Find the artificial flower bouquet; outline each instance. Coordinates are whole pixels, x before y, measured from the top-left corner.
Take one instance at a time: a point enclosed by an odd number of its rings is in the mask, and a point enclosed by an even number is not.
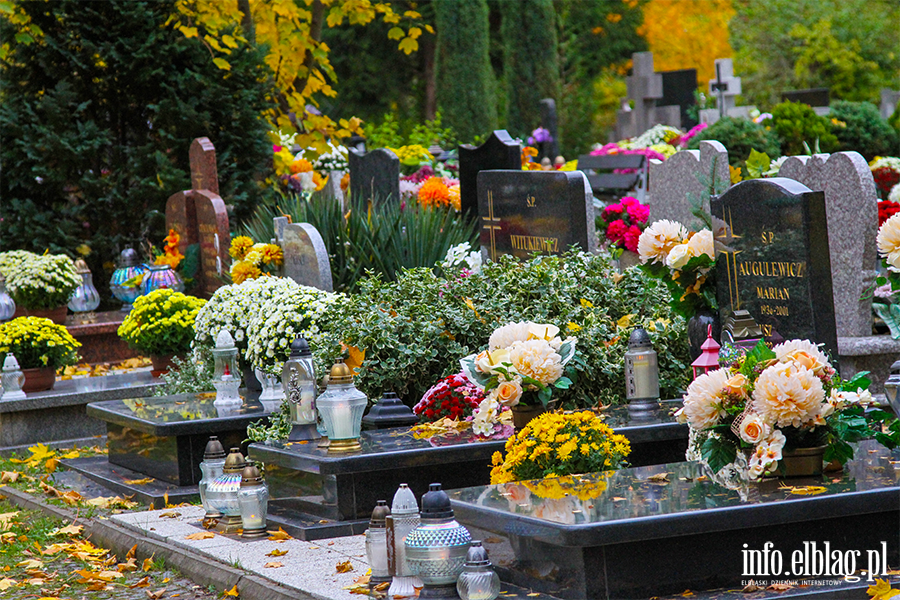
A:
[[[744,464],[743,455],[749,454],[747,478],[754,479],[776,472],[785,450],[825,446],[825,463],[836,460],[843,464],[853,456],[852,443],[871,436],[890,448],[900,443],[900,428],[895,421],[888,434],[881,431],[881,423],[893,418],[891,414],[880,410],[864,410],[873,398],[867,390],[869,381],[862,372],[849,381],[842,381],[824,354],[808,340],[790,340],[770,349],[762,342],[732,365],[699,376],[688,387],[683,406],[676,414],[679,421],[690,426],[689,456],[706,464],[714,474],[735,464]]]
[[[608,205],[602,212],[597,224],[604,229],[605,236],[609,243],[610,249],[617,250],[620,255],[622,250],[638,253],[638,242],[641,234],[646,227],[649,216],[649,206],[641,204],[635,197],[626,196],[616,203]]]
[[[661,220],[653,223],[641,233],[638,242],[638,251],[643,269],[647,274],[664,282],[673,298],[669,305],[682,317],[689,318],[701,310],[717,310],[715,291],[715,247],[712,230],[706,229],[696,232],[690,232],[680,223],[667,220]]]
[[[886,157],[876,156],[869,164],[876,185],[881,193],[881,197],[885,199],[889,198],[890,194],[900,183],[900,158],[894,157]]]
[[[1,269],[6,278],[9,293],[18,307],[31,310],[42,310],[53,309],[65,305],[74,291],[83,282],[73,262],[67,255],[39,255],[26,252],[7,252]]]
[[[169,289],[158,289],[135,300],[133,309],[126,317],[118,330],[118,335],[133,348],[146,355],[155,356],[177,355],[183,356],[189,352],[194,338],[194,322],[201,309],[207,301]]]
[[[505,447],[506,457],[497,452],[492,456],[491,484],[499,484],[517,481],[541,479],[614,470],[626,465],[625,459],[631,450],[629,441],[623,435],[617,434],[591,410],[567,414],[555,413],[545,413],[531,420],[526,427],[507,440]]]
[[[547,407],[552,398],[554,389],[568,389],[573,382],[566,374],[566,366],[575,354],[577,340],[573,336],[563,340],[558,336],[560,329],[554,325],[529,322],[519,322],[505,325],[495,330],[490,336],[488,348],[482,352],[465,357],[460,362],[463,372],[470,381],[487,393],[474,417],[473,429],[477,434],[488,435],[493,428],[493,423],[501,406],[512,408],[520,404]]]
[[[423,423],[435,422],[445,418],[457,421],[461,421],[471,416],[484,398],[484,391],[469,380],[462,372],[441,379],[425,393],[420,401],[414,406],[413,410]]]
[[[279,267],[283,264],[283,251],[279,245],[268,243],[255,243],[249,236],[237,236],[232,241],[229,251],[230,256],[234,259],[230,272],[233,283],[239,284],[245,281],[267,276],[276,275]]]
[[[49,319],[37,317],[19,317],[0,325],[0,365],[8,352],[15,355],[22,369],[50,367],[56,369],[77,364],[79,357],[76,350],[82,345],[71,336],[65,327],[54,323]]]
[[[877,233],[876,242],[879,253],[883,258],[882,263],[886,269],[886,274],[879,276],[876,280],[876,285],[881,286],[889,283],[893,291],[900,290],[900,213],[891,216],[881,225]]]

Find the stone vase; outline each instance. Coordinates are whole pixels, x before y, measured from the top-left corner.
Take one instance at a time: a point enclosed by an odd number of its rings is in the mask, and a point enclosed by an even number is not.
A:
[[[257,377],[256,372],[252,365],[244,364],[242,367],[242,374],[244,386],[250,391],[261,392],[263,389],[261,382]]]
[[[151,376],[157,378],[169,372],[174,365],[173,360],[175,356],[170,354],[168,355],[150,355],[152,366]]]
[[[688,320],[687,325],[691,361],[695,360],[702,352],[701,347],[708,337],[708,327],[712,324],[712,334],[714,339],[718,341],[721,335],[721,323],[718,314],[708,309],[704,309],[699,311]]]
[[[63,325],[65,322],[67,314],[67,306],[63,305],[52,309],[27,309],[17,305],[13,318],[26,317],[26,316],[48,318],[56,324]]]
[[[46,391],[52,389],[55,383],[56,371],[53,367],[42,367],[40,368],[22,369],[22,372],[25,377],[25,381],[22,389],[26,394],[35,392]]]
[[[782,459],[779,463],[777,474],[783,477],[808,477],[822,475],[824,468],[824,454],[827,447],[826,445],[812,447],[791,449],[782,449]]]

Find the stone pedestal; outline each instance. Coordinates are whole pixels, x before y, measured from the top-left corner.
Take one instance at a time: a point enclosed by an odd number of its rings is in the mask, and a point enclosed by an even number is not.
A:
[[[107,362],[117,362],[138,356],[137,352],[129,347],[126,342],[119,337],[117,333],[119,327],[128,313],[118,310],[113,311],[93,313],[87,318],[76,315],[70,315],[66,318],[65,325],[70,334],[83,345],[77,350],[81,356],[81,361],[92,364]]]

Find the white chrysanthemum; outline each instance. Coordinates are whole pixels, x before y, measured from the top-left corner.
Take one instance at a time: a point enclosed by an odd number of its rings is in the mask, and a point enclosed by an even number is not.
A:
[[[667,220],[661,220],[653,223],[640,235],[638,243],[638,252],[643,263],[654,262],[664,263],[669,251],[676,245],[682,243],[688,234],[687,230],[679,223]]]
[[[502,348],[508,348],[512,346],[514,342],[527,340],[529,336],[529,326],[533,324],[530,322],[518,322],[508,324],[500,327],[493,332],[489,339],[489,348],[491,351]]]
[[[677,413],[680,422],[686,422],[696,429],[707,429],[719,423],[720,418],[727,414],[722,405],[722,399],[721,395],[730,377],[729,371],[725,369],[720,369],[701,375],[690,384],[684,397],[684,406]]]
[[[697,257],[706,254],[710,259],[715,259],[713,237],[712,232],[708,229],[703,229],[693,235],[687,243],[691,257]]]
[[[900,202],[900,184],[895,184],[892,189],[888,197],[888,201],[893,202]]]
[[[896,213],[885,221],[879,229],[876,239],[878,249],[881,255],[885,257],[889,265],[896,269],[900,269],[900,213]]]
[[[826,367],[831,366],[825,354],[819,350],[817,346],[807,340],[802,340],[796,339],[784,342],[774,347],[773,350],[778,360],[783,363],[793,362],[808,369],[817,373]]]
[[[795,363],[780,363],[767,368],[759,375],[753,394],[753,407],[768,424],[775,426],[793,426],[798,427],[815,420],[823,408],[824,390],[821,380],[810,370]]]
[[[514,342],[510,350],[510,359],[516,371],[522,375],[530,377],[545,385],[553,384],[562,376],[563,368],[560,355],[556,353],[548,341],[540,339],[538,340],[520,341]]]

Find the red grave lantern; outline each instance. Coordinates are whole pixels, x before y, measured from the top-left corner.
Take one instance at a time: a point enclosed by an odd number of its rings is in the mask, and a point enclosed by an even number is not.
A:
[[[712,325],[708,325],[708,337],[701,347],[701,355],[691,363],[694,379],[701,375],[717,369],[720,367],[718,360],[718,356],[720,345],[713,339],[712,332]]]

